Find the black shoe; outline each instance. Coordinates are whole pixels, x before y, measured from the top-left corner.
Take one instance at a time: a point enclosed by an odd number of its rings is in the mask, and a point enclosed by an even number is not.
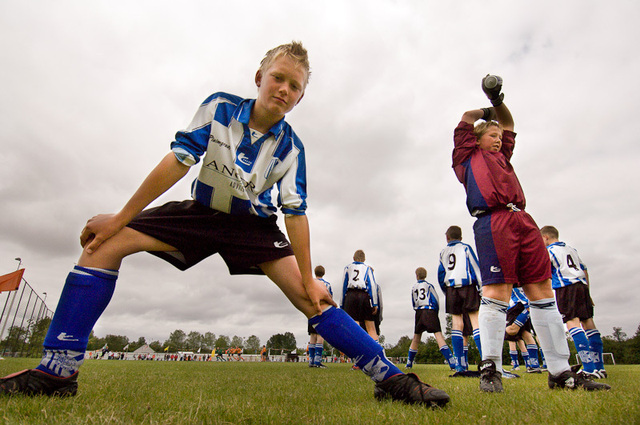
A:
[[[382,400],[389,398],[411,404],[418,403],[433,407],[438,406],[443,407],[449,402],[450,398],[445,392],[422,382],[414,372],[408,374],[399,374],[391,377],[382,382],[376,384],[374,391],[374,397],[378,400]]]
[[[328,367],[321,363],[313,365],[317,368],[325,369]]]
[[[527,367],[526,372],[529,373],[542,373],[541,369],[538,367]]]
[[[78,372],[67,378],[62,378],[34,369],[28,369],[0,378],[0,394],[14,394],[37,395],[60,396],[75,396],[77,392],[77,380]]]
[[[588,391],[601,390],[609,390],[611,387],[607,384],[595,382],[590,375],[583,373],[577,373],[571,370],[567,370],[556,376],[549,374],[548,379],[548,384],[550,389],[559,388],[567,388],[574,389],[581,388]]]
[[[479,387],[481,391],[486,392],[503,392],[502,379],[502,374],[496,370],[496,364],[491,360],[483,360],[478,366],[478,370],[480,373],[480,382]]]

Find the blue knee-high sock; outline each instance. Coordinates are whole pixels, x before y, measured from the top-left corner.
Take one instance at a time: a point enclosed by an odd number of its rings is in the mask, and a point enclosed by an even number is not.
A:
[[[572,338],[577,352],[582,362],[583,368],[585,372],[590,373],[594,373],[595,367],[593,361],[591,357],[591,353],[589,347],[589,342],[584,331],[581,327],[575,327],[568,330]]]
[[[529,356],[527,351],[526,350],[524,351],[520,351],[523,361],[523,363],[525,366],[526,367],[531,367],[530,362]]]
[[[518,351],[516,350],[510,350],[509,352],[511,359],[511,363],[513,368],[519,367],[518,355]]]
[[[482,360],[482,350],[480,336],[480,332],[479,328],[477,328],[473,330],[473,338],[476,345],[479,351],[480,357]]]
[[[315,344],[313,344],[309,343],[308,347],[308,351],[309,363],[311,366],[314,362],[315,356]]]
[[[603,355],[603,343],[601,337],[601,335],[597,329],[590,329],[585,331],[587,337],[589,341],[589,346],[594,362],[595,368],[599,370],[604,370]]]
[[[409,349],[408,354],[408,358],[406,366],[408,367],[412,367],[414,361],[417,354],[417,350],[411,349]]]
[[[463,365],[462,363],[463,369],[464,371],[468,370],[468,354],[469,350],[468,345],[464,345],[463,352],[464,352],[463,359]]]
[[[319,365],[322,363],[323,348],[323,344],[319,343],[316,344],[314,360],[314,364]]]
[[[529,360],[530,367],[535,368],[539,368],[540,366],[538,358],[538,348],[536,344],[528,344],[526,347],[527,349]]]
[[[89,336],[96,322],[108,304],[114,292],[118,272],[114,270],[95,269],[75,266],[68,276],[54,315],[43,344],[44,350],[41,362],[37,369],[52,374],[64,377],[73,375],[83,362]]]
[[[441,353],[445,358],[451,370],[457,371],[458,363],[456,357],[454,357],[448,345],[444,345],[438,348]]]
[[[321,315],[317,315],[309,319],[309,322],[328,343],[354,360],[357,366],[375,382],[381,382],[390,377],[402,373],[393,363],[386,358],[383,347],[375,341],[343,310],[333,307],[328,307]]]
[[[464,371],[464,342],[463,338],[462,331],[458,330],[451,330],[451,342],[453,350],[457,363],[456,371]]]

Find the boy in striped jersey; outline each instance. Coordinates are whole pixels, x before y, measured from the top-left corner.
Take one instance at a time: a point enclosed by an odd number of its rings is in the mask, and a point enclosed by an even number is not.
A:
[[[83,250],[77,265],[68,275],[61,297],[44,342],[44,354],[37,368],[19,372],[0,379],[0,393],[11,394],[19,393],[70,396],[76,395],[78,371],[83,361],[90,332],[112,297],[122,260],[132,254],[145,250],[184,270],[219,252],[231,274],[263,274],[270,278],[292,303],[330,344],[358,361],[360,369],[376,383],[374,396],[414,403],[442,405],[449,401],[448,394],[422,383],[416,376],[405,375],[387,359],[381,346],[370,337],[336,305],[324,285],[312,277],[309,226],[306,214],[306,164],[303,144],[284,118],[302,99],[309,79],[310,68],[306,49],[298,41],[273,48],[265,55],[254,78],[258,93],[256,99],[248,99],[222,92],[214,93],[201,104],[188,128],[178,132],[169,152],[151,172],[119,213],[98,215],[89,220],[81,233],[80,242]],[[192,199],[181,202],[171,202],[155,208],[144,209],[186,175],[189,168],[202,160],[202,168],[192,187]],[[283,214],[289,242],[276,223],[278,206]]]
[[[415,272],[417,281],[413,286],[411,292],[413,309],[415,310],[414,335],[410,346],[406,368],[412,368],[415,357],[416,357],[423,332],[433,333],[440,350],[452,370],[456,370],[457,362],[445,340],[442,333],[439,317],[439,298],[433,285],[426,281],[427,273],[426,268],[418,267]]]
[[[454,354],[457,360],[456,372],[461,372],[466,370],[464,347],[465,336],[463,335],[464,323],[463,316],[466,312],[473,329],[473,337],[482,358],[482,353],[478,317],[478,312],[481,298],[480,291],[481,277],[477,258],[471,246],[462,242],[462,231],[460,226],[449,226],[445,234],[447,245],[440,253],[438,272],[438,281],[442,290],[446,297],[446,312],[452,315],[452,345]]]
[[[579,256],[577,251],[563,242],[559,241],[559,231],[553,226],[544,226],[541,230],[542,237],[547,247],[551,261],[552,277],[552,286],[555,291],[559,310],[583,365],[583,372],[595,378],[606,378],[607,374],[605,370],[602,356],[603,346],[600,334],[593,320],[594,308],[589,289],[589,278],[586,266]]]

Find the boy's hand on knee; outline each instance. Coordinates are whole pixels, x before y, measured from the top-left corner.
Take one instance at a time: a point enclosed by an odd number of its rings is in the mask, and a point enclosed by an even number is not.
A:
[[[315,310],[317,314],[322,314],[322,304],[331,305],[337,308],[337,305],[332,298],[325,285],[314,279],[310,282],[305,284],[305,289]]]
[[[92,254],[101,244],[121,230],[123,226],[117,221],[115,214],[100,214],[88,220],[80,236],[80,240],[81,246],[85,249],[88,254]]]

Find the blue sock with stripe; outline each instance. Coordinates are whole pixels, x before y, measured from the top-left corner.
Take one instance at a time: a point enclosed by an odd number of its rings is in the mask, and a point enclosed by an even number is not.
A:
[[[540,366],[538,358],[538,348],[536,344],[529,344],[526,346],[528,353],[530,367],[535,368],[539,368]]]
[[[444,345],[438,348],[441,353],[445,358],[451,370],[457,371],[458,366],[458,362],[456,358],[457,357],[454,357],[448,345]]]
[[[322,343],[318,343],[316,344],[314,360],[314,364],[319,365],[322,363],[323,349],[323,345]]]
[[[464,354],[464,344],[463,335],[462,331],[458,330],[451,330],[451,342],[453,350],[457,363],[456,371],[464,371],[464,360],[463,362]]]
[[[469,350],[468,345],[464,345],[463,352],[464,353],[463,358],[463,362],[462,366],[464,371],[468,370],[468,354]]]
[[[595,370],[595,366],[593,361],[591,357],[591,352],[589,348],[589,342],[584,331],[581,327],[575,327],[568,330],[572,338],[577,352],[581,360],[584,371],[588,373],[593,373]]]
[[[518,351],[516,350],[511,350],[510,349],[509,354],[511,358],[511,364],[513,368],[519,367],[518,355]]]
[[[312,365],[314,364],[315,356],[315,344],[308,343],[308,350],[309,364]]]
[[[381,382],[390,377],[402,373],[393,363],[386,358],[383,347],[371,338],[344,310],[329,306],[321,315],[312,316],[308,321],[328,343],[354,360],[356,365],[375,382]]]
[[[414,361],[417,354],[417,350],[411,349],[409,349],[408,354],[408,358],[406,366],[408,367],[412,367]]]
[[[603,344],[600,332],[596,329],[590,329],[585,331],[587,338],[588,338],[590,350],[593,358],[594,364],[596,369],[600,370],[604,370],[603,355]]]
[[[479,328],[477,328],[473,330],[473,338],[477,348],[478,349],[480,354],[480,358],[482,358],[482,349],[480,336],[480,332]]]
[[[58,376],[65,377],[73,375],[79,368],[83,362],[89,336],[96,322],[108,304],[114,292],[118,271],[75,266],[73,270],[69,273],[53,318],[44,341],[43,357],[40,364],[36,369]]]

